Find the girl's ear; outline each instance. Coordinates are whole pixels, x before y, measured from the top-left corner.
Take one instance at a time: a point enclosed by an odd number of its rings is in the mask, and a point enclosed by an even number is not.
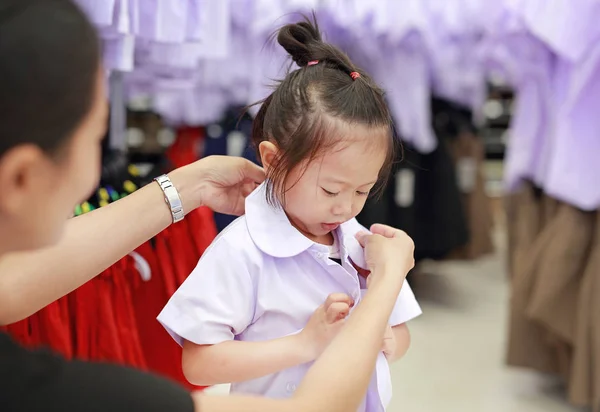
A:
[[[259,151],[262,165],[266,171],[270,168],[274,160],[278,153],[278,147],[273,143],[268,141],[264,141],[259,144]]]

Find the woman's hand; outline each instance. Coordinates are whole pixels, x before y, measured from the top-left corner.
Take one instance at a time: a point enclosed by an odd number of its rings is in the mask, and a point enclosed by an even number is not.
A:
[[[310,353],[311,359],[316,359],[326,348],[342,327],[345,320],[354,304],[353,300],[347,295],[342,293],[330,294],[324,304],[315,310],[304,329],[300,332],[299,337],[302,339],[303,345]]]
[[[182,200],[184,212],[187,213],[202,205],[206,206],[217,212],[238,216],[244,213],[245,198],[265,179],[265,174],[262,168],[243,158],[230,156],[209,156],[196,162],[173,171],[169,175]]]
[[[372,234],[364,232],[357,234],[357,239],[365,250],[365,257],[367,268],[371,273],[368,280],[370,284],[375,281],[379,281],[379,273],[397,273],[400,279],[403,281],[409,270],[414,267],[414,243],[410,237],[403,231],[385,225],[375,224],[370,229]]]

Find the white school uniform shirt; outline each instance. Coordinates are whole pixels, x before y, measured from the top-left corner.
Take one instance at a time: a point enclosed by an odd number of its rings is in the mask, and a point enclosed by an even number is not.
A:
[[[264,183],[245,200],[246,214],[235,221],[220,234],[205,252],[195,269],[171,298],[158,317],[159,321],[180,345],[186,340],[201,345],[210,345],[232,340],[258,342],[300,333],[313,313],[331,293],[346,293],[358,303],[366,290],[350,259],[360,266],[365,267],[363,249],[355,238],[355,233],[365,229],[354,219],[342,224],[336,231],[342,265],[330,259],[330,247],[311,241],[294,228],[281,207],[272,207],[266,202]],[[232,385],[231,392],[253,394],[274,398],[285,398],[291,396],[310,367],[311,363],[290,368],[268,376]],[[359,411],[374,412],[384,411],[392,396],[391,380],[388,363],[384,355],[380,353],[368,393]],[[420,315],[421,309],[409,285],[405,280],[390,319],[390,325],[395,326],[406,322]]]

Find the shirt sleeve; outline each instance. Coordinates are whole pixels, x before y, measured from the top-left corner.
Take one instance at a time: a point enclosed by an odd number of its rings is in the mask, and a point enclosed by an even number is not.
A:
[[[1,409],[16,412],[39,412],[51,410],[98,412],[102,411],[121,412],[137,411],[154,412],[194,412],[194,406],[190,394],[172,381],[129,368],[111,364],[92,363],[77,361],[67,361],[60,357],[46,351],[32,351],[19,347],[6,336],[0,334],[0,384],[2,388],[0,392],[0,401]]]
[[[224,238],[218,238],[205,252],[195,268],[186,280],[173,295],[158,317],[158,321],[162,324],[173,338],[181,345],[185,340],[201,345],[215,344],[230,340],[244,331],[252,321],[254,312],[254,288],[249,269],[250,265],[244,251],[234,247]]]
[[[422,310],[407,280],[405,280],[398,297],[390,318],[389,324],[393,327],[407,322],[414,319],[422,314]]]

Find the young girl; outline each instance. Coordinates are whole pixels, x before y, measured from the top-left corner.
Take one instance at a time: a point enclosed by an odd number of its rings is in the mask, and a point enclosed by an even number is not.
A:
[[[173,296],[158,318],[168,331],[183,347],[183,367],[187,378],[198,386],[232,382],[232,391],[280,398],[291,396],[312,362],[316,359],[339,329],[367,286],[363,251],[355,237],[363,228],[355,219],[369,196],[385,183],[394,154],[391,120],[382,92],[369,76],[353,65],[346,55],[333,46],[322,41],[317,24],[307,21],[282,27],[277,39],[301,68],[291,72],[262,104],[254,123],[252,137],[269,178],[246,199],[245,214],[222,232],[205,253],[187,280]],[[405,323],[422,313],[410,288],[405,282],[397,301],[370,386],[360,411],[384,411],[391,397],[391,382],[388,363],[402,356],[409,347],[409,334]]]

